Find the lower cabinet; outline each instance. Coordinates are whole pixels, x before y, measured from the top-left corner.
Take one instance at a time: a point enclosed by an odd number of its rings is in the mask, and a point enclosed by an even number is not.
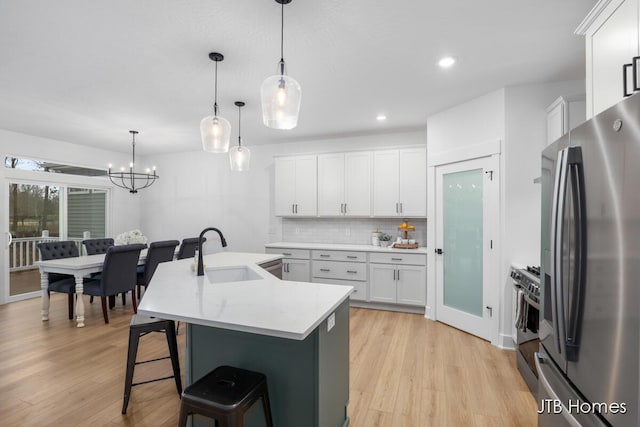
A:
[[[350,300],[367,301],[367,272],[366,253],[362,252],[334,251],[328,250],[312,250],[312,264],[311,268],[312,276],[312,282],[353,286],[355,291],[350,295]]]
[[[426,303],[426,267],[422,266],[383,264],[370,263],[369,266],[370,301],[388,303],[424,306]]]
[[[284,258],[283,261],[283,271],[282,275],[283,280],[306,282],[310,281],[309,267],[310,265],[309,260],[289,259]]]

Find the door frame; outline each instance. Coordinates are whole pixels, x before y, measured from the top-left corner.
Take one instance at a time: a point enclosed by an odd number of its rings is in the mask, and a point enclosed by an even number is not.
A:
[[[493,345],[499,346],[500,328],[503,306],[501,298],[500,269],[503,232],[501,225],[503,208],[502,196],[504,189],[501,171],[503,169],[501,151],[502,140],[494,140],[486,142],[467,146],[447,151],[435,153],[429,153],[427,169],[428,176],[427,185],[428,209],[427,216],[434,219],[427,222],[427,265],[432,267],[427,268],[427,304],[425,308],[425,317],[434,320],[438,320],[437,305],[437,294],[436,255],[434,251],[436,247],[436,232],[438,225],[436,221],[436,167],[485,157],[490,157],[494,171],[493,178],[496,183],[495,200],[492,202],[496,208],[487,232],[491,234],[493,243],[489,265],[489,283],[493,284],[488,291],[489,304],[493,307],[490,340]]]
[[[23,294],[10,296],[9,249],[6,244],[8,237],[5,232],[9,231],[8,226],[10,214],[9,207],[10,192],[8,190],[10,184],[45,185],[60,187],[60,239],[67,239],[67,191],[68,187],[106,190],[107,194],[105,213],[105,228],[107,236],[111,233],[112,213],[112,187],[99,178],[60,174],[37,171],[15,170],[5,170],[5,175],[2,181],[3,188],[0,194],[4,193],[3,202],[4,207],[0,213],[2,236],[2,262],[0,262],[0,277],[4,280],[0,280],[0,304],[8,303],[41,296],[41,290]]]

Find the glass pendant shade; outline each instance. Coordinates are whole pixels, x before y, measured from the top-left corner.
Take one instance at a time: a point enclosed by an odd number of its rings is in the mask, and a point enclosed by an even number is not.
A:
[[[200,128],[203,150],[212,153],[226,153],[229,151],[231,128],[229,121],[222,117],[218,116],[207,116],[201,120]]]
[[[281,74],[268,77],[262,84],[261,89],[261,100],[264,125],[270,128],[287,130],[295,128],[297,124],[301,100],[301,87],[295,79],[289,76]]]
[[[250,168],[250,161],[251,155],[250,151],[247,147],[239,145],[240,146],[234,146],[229,150],[230,168],[233,171],[248,171]]]

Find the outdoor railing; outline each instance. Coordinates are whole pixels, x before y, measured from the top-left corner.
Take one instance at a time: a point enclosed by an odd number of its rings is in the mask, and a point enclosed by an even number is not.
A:
[[[38,243],[45,242],[58,241],[59,237],[30,237],[26,238],[15,238],[13,239],[9,249],[9,271],[11,272],[35,269],[38,267],[34,264],[40,259],[39,251],[37,245]],[[82,238],[71,238],[67,240],[71,240],[75,242],[81,253],[82,251]]]

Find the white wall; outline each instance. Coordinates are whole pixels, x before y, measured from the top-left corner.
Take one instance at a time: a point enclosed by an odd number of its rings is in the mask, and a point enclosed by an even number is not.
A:
[[[318,140],[255,146],[251,146],[251,139],[248,135],[245,142],[251,150],[251,170],[246,172],[230,172],[227,154],[210,154],[199,151],[156,156],[150,159],[161,171],[161,178],[151,191],[146,191],[142,194],[144,231],[152,240],[181,238],[198,235],[206,226],[213,226],[222,230],[228,243],[228,251],[264,252],[264,244],[282,240],[282,219],[274,216],[274,156],[386,148],[400,146],[424,145],[426,141],[426,131],[412,131]],[[208,234],[207,253],[220,249],[216,234]]]

